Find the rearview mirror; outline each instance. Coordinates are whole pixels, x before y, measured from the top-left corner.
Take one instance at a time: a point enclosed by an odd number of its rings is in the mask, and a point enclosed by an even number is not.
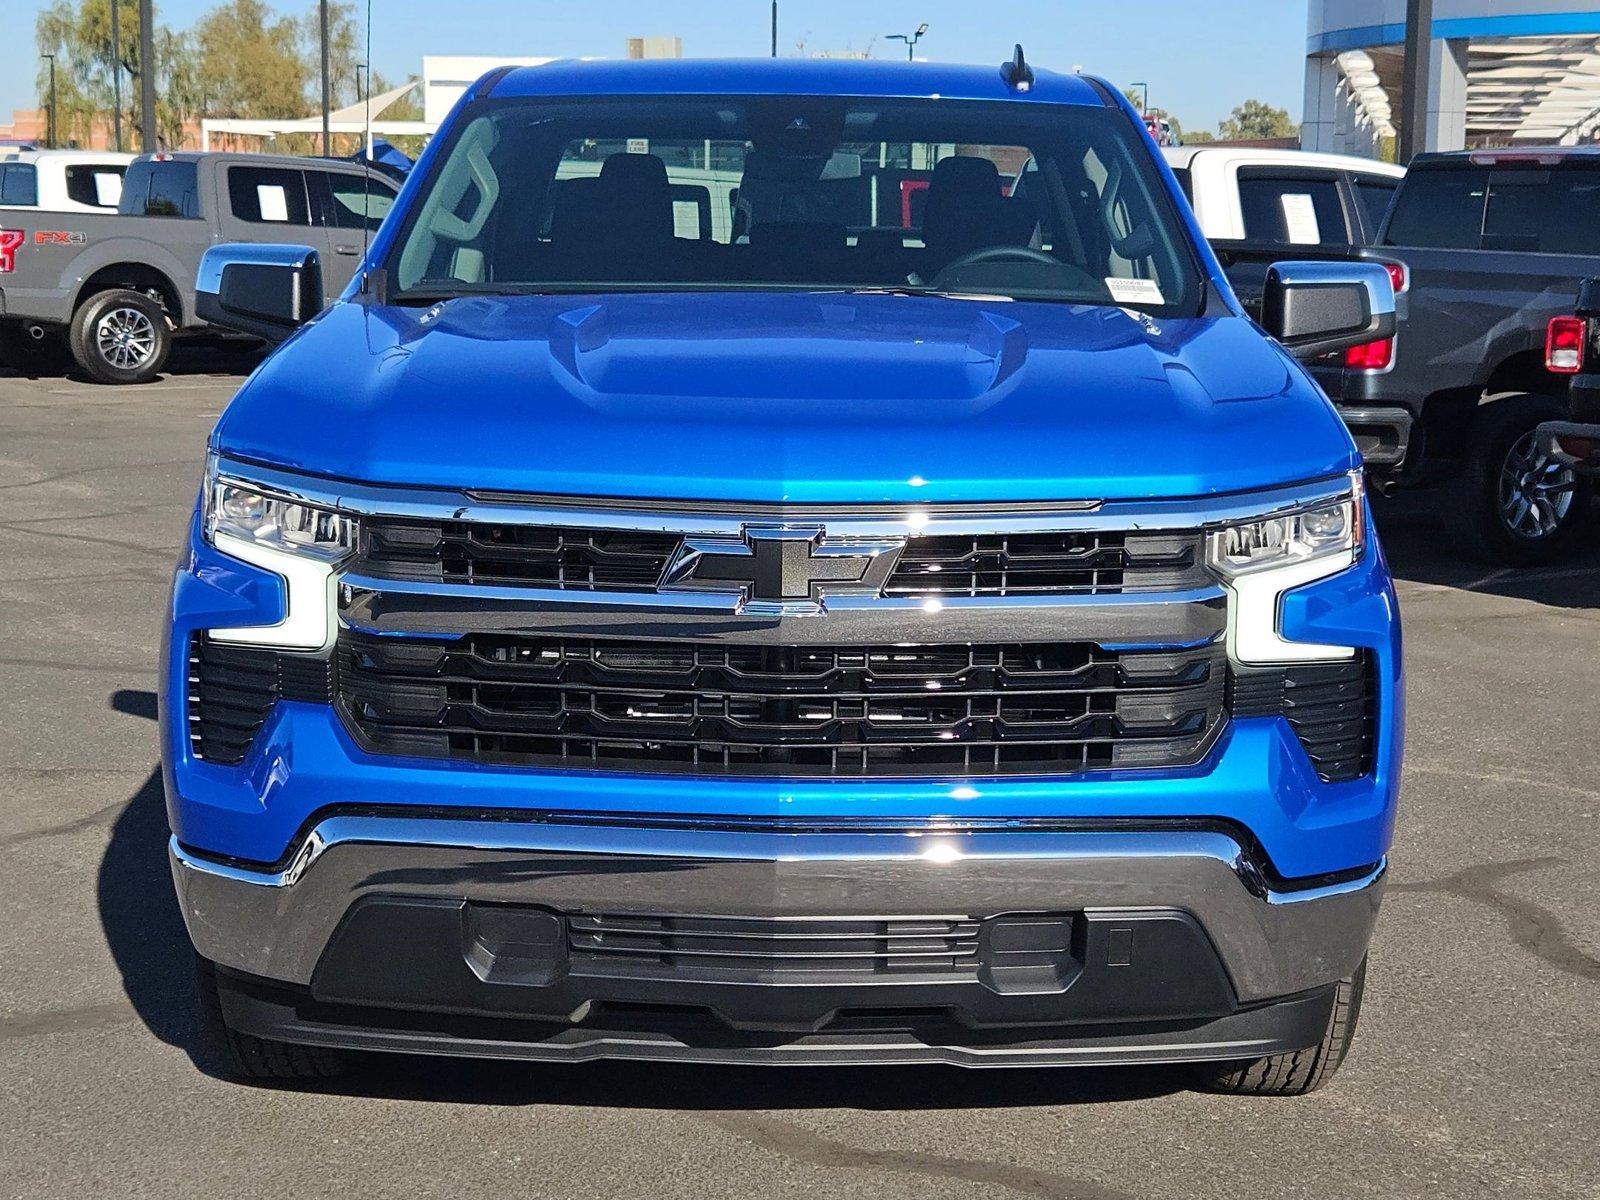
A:
[[[322,310],[325,300],[318,252],[307,246],[238,243],[217,245],[205,251],[196,280],[196,314],[207,323],[275,342],[281,341]]]
[[[1313,359],[1354,346],[1394,337],[1396,326],[1396,305],[1394,287],[1387,268],[1378,263],[1348,262],[1287,261],[1274,264],[1268,271],[1262,299],[1261,325],[1298,359]]]

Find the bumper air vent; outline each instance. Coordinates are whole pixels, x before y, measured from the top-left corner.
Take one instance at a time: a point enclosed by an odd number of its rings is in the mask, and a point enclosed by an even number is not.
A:
[[[187,707],[190,744],[196,757],[224,766],[242,763],[274,704],[280,699],[328,704],[332,696],[330,658],[213,642],[198,634],[190,638]]]
[[[1352,660],[1271,668],[1235,668],[1230,676],[1228,709],[1233,717],[1284,716],[1289,722],[1323,782],[1346,782],[1372,772],[1377,738],[1377,688],[1370,656],[1362,653]]]

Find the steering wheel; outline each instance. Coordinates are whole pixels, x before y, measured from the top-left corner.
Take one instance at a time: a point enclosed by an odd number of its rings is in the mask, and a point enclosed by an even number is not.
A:
[[[1061,267],[1061,262],[1047,252],[1029,247],[1003,244],[985,247],[960,256],[944,266],[939,272],[940,276],[969,266],[1006,261],[1029,262]]]

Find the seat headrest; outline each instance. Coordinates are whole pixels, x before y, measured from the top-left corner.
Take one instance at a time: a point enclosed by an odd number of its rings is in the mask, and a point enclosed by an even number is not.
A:
[[[957,189],[970,193],[991,193],[998,197],[1001,193],[999,173],[995,163],[990,159],[973,156],[955,155],[940,160],[935,166],[930,183],[930,200],[934,191],[942,189]]]
[[[670,185],[664,161],[656,155],[619,152],[609,155],[602,165],[593,197],[602,221],[612,229],[622,229],[636,236],[652,240],[669,239],[674,235],[674,217]]]
[[[951,156],[936,163],[928,188],[922,228],[924,245],[953,256],[1000,240],[997,230],[1001,217],[1002,192],[998,170],[992,160],[971,156]]]

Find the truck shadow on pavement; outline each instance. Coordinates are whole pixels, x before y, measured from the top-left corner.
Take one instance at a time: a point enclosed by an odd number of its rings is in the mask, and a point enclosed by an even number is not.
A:
[[[260,344],[231,340],[186,340],[175,345],[157,379],[217,376],[220,382],[238,383],[258,366],[266,350]],[[73,383],[98,386],[73,363],[65,367],[37,372],[20,372],[0,365],[0,379],[26,379],[50,382],[68,381]],[[146,385],[118,385],[140,387]]]
[[[1534,602],[1558,608],[1600,608],[1600,510],[1592,514],[1586,541],[1571,557],[1548,566],[1527,568],[1503,567],[1465,559],[1455,550],[1432,494],[1416,493],[1387,498],[1374,497],[1374,521],[1392,572],[1398,580]]]
[[[940,1067],[830,1068],[776,1069],[617,1062],[565,1065],[373,1055],[359,1072],[340,1079],[295,1086],[308,1091],[374,1098],[499,1105],[578,1104],[602,1108],[697,1110],[852,1108],[872,1110],[981,1108],[1116,1102],[1146,1099],[1183,1090],[1187,1081],[1176,1069],[966,1070]],[[116,818],[96,879],[101,926],[128,998],[141,1021],[156,1038],[185,1052],[199,1071],[217,1078],[231,1078],[223,1051],[212,1043],[195,999],[191,947],[173,891],[167,856],[168,829],[160,770],[153,771]],[[113,701],[119,711],[153,715],[153,703],[121,691]]]

